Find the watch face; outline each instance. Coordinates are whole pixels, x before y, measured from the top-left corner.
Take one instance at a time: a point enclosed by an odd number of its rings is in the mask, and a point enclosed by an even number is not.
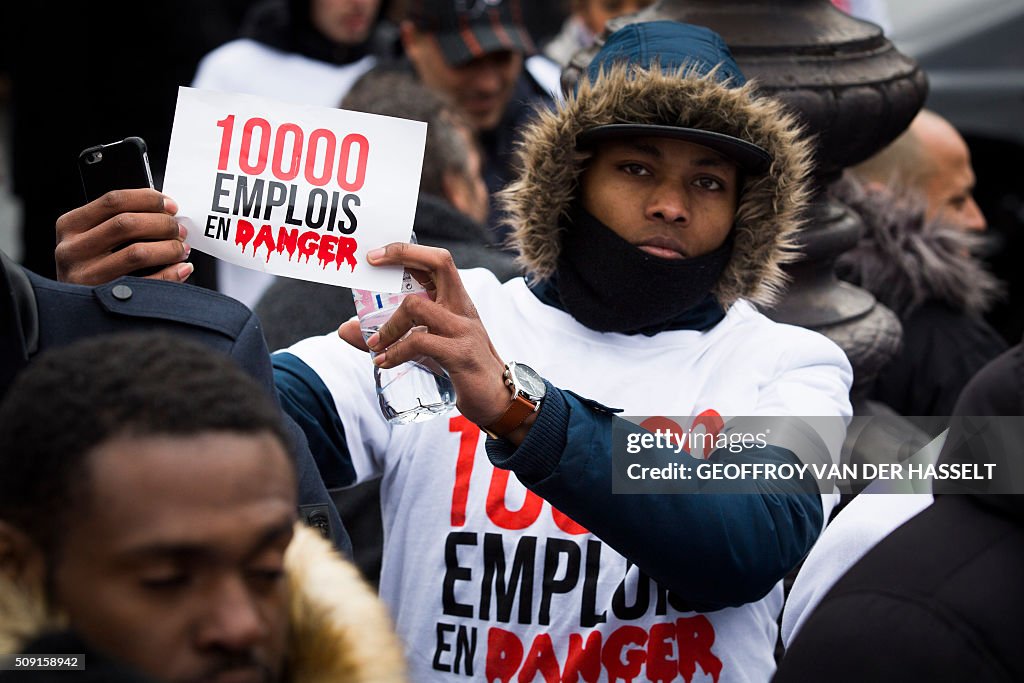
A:
[[[518,363],[510,363],[510,371],[514,378],[514,382],[521,391],[526,394],[529,399],[536,400],[542,398],[546,392],[546,387],[543,380],[538,373],[528,366]]]

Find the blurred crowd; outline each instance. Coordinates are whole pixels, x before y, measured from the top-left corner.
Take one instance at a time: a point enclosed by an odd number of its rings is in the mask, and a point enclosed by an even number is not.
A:
[[[656,7],[656,0],[156,0],[60,6],[22,2],[6,10],[0,52],[0,349],[0,680],[51,680],[8,661],[86,656],[82,681],[710,680],[721,681],[1018,680],[1024,512],[1013,490],[951,485],[926,492],[841,497],[807,476],[741,490],[719,481],[619,493],[614,447],[673,421],[657,416],[635,424],[623,416],[679,415],[717,436],[723,416],[831,419],[840,429],[778,429],[766,445],[704,452],[714,464],[787,466],[841,459],[846,425],[869,414],[890,417],[946,468],[993,462],[1010,473],[1022,430],[1013,417],[1024,415],[1024,359],[1004,273],[992,272],[994,249],[967,141],[941,114],[924,107],[900,136],[826,189],[863,223],[859,240],[835,264],[836,277],[869,293],[898,319],[900,342],[857,400],[850,392],[858,379],[843,349],[822,333],[774,321],[771,309],[784,295],[810,196],[813,153],[796,116],[750,84],[722,38],[708,28],[664,21],[612,22]],[[409,298],[388,323],[364,340],[350,290],[246,269],[191,250],[175,199],[161,193],[180,85],[428,122],[412,243],[368,253],[368,265],[405,267],[429,295]],[[366,351],[379,371],[428,356],[456,388],[457,412],[416,425],[391,425],[380,414]],[[75,158],[82,149],[129,136],[146,140],[155,185],[84,200]],[[883,3],[834,0],[835,9],[888,28]],[[594,54],[577,84],[563,84],[562,70],[587,49]],[[648,469],[671,468],[680,450],[657,446]]]

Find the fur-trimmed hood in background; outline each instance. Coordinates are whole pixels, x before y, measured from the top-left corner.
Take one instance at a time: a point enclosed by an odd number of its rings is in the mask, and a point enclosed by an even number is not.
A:
[[[836,268],[837,276],[869,291],[883,304],[903,319],[926,301],[936,301],[972,316],[981,316],[1004,290],[1001,283],[986,270],[980,259],[972,256],[984,239],[981,235],[965,231],[940,220],[925,221],[925,206],[923,198],[911,196],[897,198],[891,191],[866,187],[847,173],[830,188],[830,193],[860,216],[865,226],[864,232],[855,247],[840,255]]]
[[[767,173],[747,177],[736,214],[734,252],[713,293],[725,308],[741,297],[765,306],[775,302],[787,280],[780,266],[796,257],[793,238],[801,223],[801,214],[809,195],[809,173],[812,167],[812,145],[802,134],[796,120],[777,99],[758,95],[753,81],[735,89],[718,81],[714,72],[701,76],[683,66],[671,74],[618,64],[591,83],[583,78],[577,93],[571,95],[553,111],[543,110],[524,131],[518,151],[519,177],[499,195],[511,231],[508,244],[517,251],[520,264],[535,278],[544,279],[555,273],[567,214],[578,193],[579,178],[590,155],[575,148],[579,134],[595,126],[617,123],[640,123],[684,126],[728,134],[765,148],[773,159]]]
[[[340,558],[331,545],[320,537],[319,533],[298,523],[295,535],[286,553],[285,564],[291,593],[288,678],[289,683],[399,683],[406,680],[406,669],[401,641],[395,634],[387,609],[351,563]],[[48,616],[41,599],[27,597],[25,593],[0,575],[0,653],[17,653],[29,641],[47,631],[61,628],[60,621]]]

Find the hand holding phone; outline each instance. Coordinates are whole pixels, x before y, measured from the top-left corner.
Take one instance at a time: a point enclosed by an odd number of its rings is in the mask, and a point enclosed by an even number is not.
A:
[[[185,241],[185,231],[174,217],[179,208],[173,201],[154,189],[144,142],[141,138],[130,137],[118,142],[91,147],[82,151],[77,159],[84,192],[88,203],[61,216],[56,225],[58,245],[55,252],[58,280],[90,285],[105,283],[124,275],[150,276],[173,281],[184,281],[192,271],[192,264],[182,263],[188,258],[189,248]],[[112,190],[120,191],[103,201],[98,200]]]

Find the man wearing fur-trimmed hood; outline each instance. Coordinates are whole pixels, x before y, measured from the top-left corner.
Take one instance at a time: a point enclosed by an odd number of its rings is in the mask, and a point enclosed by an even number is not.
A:
[[[397,243],[367,254],[373,265],[404,265],[431,293],[431,299],[412,297],[364,344],[357,321],[348,321],[333,335],[305,340],[275,355],[276,382],[285,408],[321,448],[318,457],[351,461],[358,480],[380,476],[386,542],[379,592],[394,610],[415,680],[447,681],[469,675],[490,680],[618,680],[752,681],[770,678],[782,579],[817,538],[835,498],[805,479],[748,482],[750,495],[718,495],[738,490],[719,478],[694,482],[638,480],[645,464],[707,463],[713,466],[795,465],[804,455],[770,437],[764,447],[708,448],[648,448],[628,471],[613,453],[613,432],[641,439],[658,427],[728,436],[723,416],[832,416],[837,427],[808,435],[827,459],[837,457],[849,415],[850,366],[840,349],[818,333],[769,321],[752,303],[769,303],[784,284],[782,270],[807,192],[809,146],[778,102],[759,96],[740,71],[720,37],[706,28],[670,22],[632,24],[610,35],[578,90],[526,129],[520,151],[521,175],[504,193],[515,248],[531,275],[503,284],[481,270],[459,271],[446,251]],[[456,389],[460,415],[395,427],[382,419],[367,368],[367,347],[379,367],[389,368],[423,355],[445,367]],[[661,416],[636,427],[608,405],[634,416]]]
[[[799,226],[799,213],[805,204],[811,151],[793,119],[776,99],[755,97],[754,84],[746,82],[738,67],[721,65],[713,72],[701,76],[699,70],[671,60],[671,47],[649,44],[646,48],[664,70],[637,72],[637,67],[615,66],[617,53],[593,61],[574,99],[558,113],[542,113],[540,123],[528,129],[522,146],[523,174],[503,193],[513,232],[512,243],[527,271],[540,279],[569,275],[586,266],[572,250],[584,241],[574,222],[593,223],[579,207],[581,179],[598,142],[628,138],[676,138],[709,147],[742,164],[733,189],[739,199],[730,233],[720,251],[707,262],[715,271],[702,277],[706,294],[712,295],[719,308],[725,309],[741,298],[759,304],[772,304],[786,283],[780,265],[796,256],[791,240]],[[642,317],[639,325],[658,324],[658,318],[681,312],[668,297],[658,297],[657,305],[664,312]],[[663,283],[637,277],[634,286],[650,296]],[[601,292],[595,287],[591,290],[606,302],[619,297],[617,292]],[[664,265],[655,258],[645,259],[645,267]],[[625,53],[631,46],[612,45],[611,51]],[[623,323],[607,322],[606,327],[621,327]]]

